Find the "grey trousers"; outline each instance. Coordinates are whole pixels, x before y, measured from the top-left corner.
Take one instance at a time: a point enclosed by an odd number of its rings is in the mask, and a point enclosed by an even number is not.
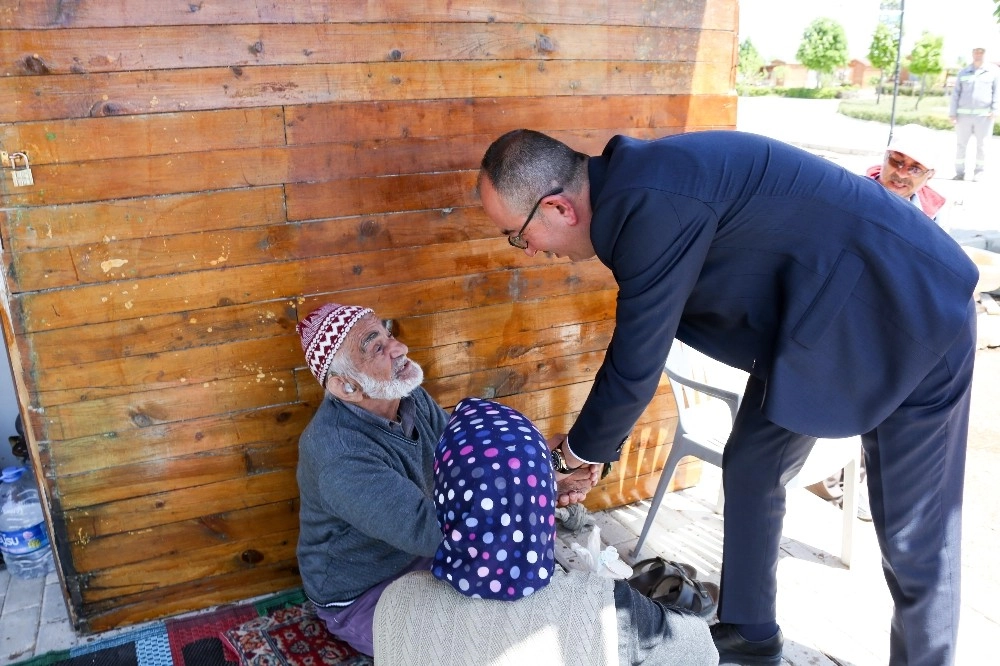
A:
[[[964,177],[966,170],[967,149],[970,138],[975,137],[976,149],[974,173],[978,174],[984,171],[986,158],[985,151],[986,138],[992,135],[994,122],[992,117],[972,115],[958,115],[956,123],[957,143],[957,150],[955,162],[955,174]]]

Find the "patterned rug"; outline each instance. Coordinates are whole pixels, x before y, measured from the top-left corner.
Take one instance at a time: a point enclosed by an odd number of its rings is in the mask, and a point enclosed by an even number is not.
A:
[[[373,660],[330,635],[300,589],[251,604],[225,607],[211,612],[157,622],[67,650],[52,652],[19,662],[13,666],[372,666]]]

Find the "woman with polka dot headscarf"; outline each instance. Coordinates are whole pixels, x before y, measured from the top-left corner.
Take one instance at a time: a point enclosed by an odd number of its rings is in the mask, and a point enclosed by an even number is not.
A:
[[[704,620],[691,613],[657,603],[633,590],[626,582],[580,571],[562,572],[555,565],[555,487],[546,439],[528,419],[508,406],[470,397],[457,404],[434,453],[434,499],[443,537],[430,571],[407,574],[388,587],[381,597],[375,613],[375,661],[381,666],[434,664],[440,666],[506,664],[642,664],[699,666],[718,663],[718,656]]]

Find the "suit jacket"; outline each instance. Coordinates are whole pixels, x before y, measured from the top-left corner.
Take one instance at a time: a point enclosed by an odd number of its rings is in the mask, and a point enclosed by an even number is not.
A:
[[[761,408],[768,419],[793,432],[824,437],[843,437],[870,431],[898,407],[940,359],[966,321],[978,271],[961,247],[918,209],[873,181],[783,142],[736,131],[705,131],[646,141],[617,136],[589,164],[592,209],[591,237],[598,258],[610,268],[619,287],[615,331],[588,398],[569,435],[571,450],[588,461],[611,461],[655,392],[669,347],[675,336],[710,356],[764,379],[767,389]]]

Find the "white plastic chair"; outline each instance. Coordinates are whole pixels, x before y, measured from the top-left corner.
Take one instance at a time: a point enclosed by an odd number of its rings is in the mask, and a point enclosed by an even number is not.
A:
[[[748,377],[747,373],[719,362],[674,339],[664,369],[670,381],[678,412],[678,421],[673,442],[639,538],[631,556],[638,557],[677,465],[683,457],[693,456],[721,468],[724,448],[737,414]],[[859,436],[843,439],[818,439],[801,470],[786,484],[786,488],[806,487],[844,469],[843,522],[840,559],[846,566],[850,566],[853,543],[854,518],[857,510],[861,447]],[[725,498],[721,486],[715,511],[721,514]]]

